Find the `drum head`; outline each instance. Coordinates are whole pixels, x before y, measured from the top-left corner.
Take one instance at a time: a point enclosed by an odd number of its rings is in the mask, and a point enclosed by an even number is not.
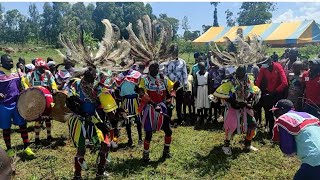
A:
[[[29,88],[24,91],[23,91],[19,97],[17,107],[19,113],[24,119],[28,121],[32,121],[38,119],[42,114],[45,110],[46,106],[46,99],[42,91],[37,88]]]
[[[64,92],[60,91],[56,93],[53,98],[54,98],[54,102],[55,104],[51,112],[50,117],[54,120],[61,122],[66,122],[64,117],[66,114],[67,113],[71,113],[71,111],[66,106],[66,102],[67,94]]]

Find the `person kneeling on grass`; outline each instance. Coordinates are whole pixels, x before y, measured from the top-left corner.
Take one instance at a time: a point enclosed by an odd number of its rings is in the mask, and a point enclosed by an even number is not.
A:
[[[277,103],[271,110],[276,118],[275,125],[273,129],[273,134],[272,141],[280,141],[280,148],[282,152],[286,154],[291,156],[296,154],[302,162],[300,169],[296,173],[293,180],[315,180],[320,178],[320,123],[319,119],[307,113],[294,111],[294,105],[291,101],[286,99],[283,99],[277,102]]]

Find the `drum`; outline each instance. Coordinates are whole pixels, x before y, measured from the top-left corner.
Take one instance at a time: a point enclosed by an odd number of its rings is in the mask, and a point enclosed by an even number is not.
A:
[[[28,121],[32,121],[36,120],[42,116],[43,115],[48,116],[50,113],[52,109],[53,103],[53,98],[50,92],[47,88],[42,87],[38,86],[40,87],[32,87],[25,90],[21,93],[18,99],[17,106],[18,111],[21,116],[26,120]]]
[[[55,105],[54,106],[50,114],[50,117],[54,120],[65,123],[66,121],[64,117],[67,113],[71,113],[70,109],[66,106],[67,93],[62,91],[58,91],[53,97]]]

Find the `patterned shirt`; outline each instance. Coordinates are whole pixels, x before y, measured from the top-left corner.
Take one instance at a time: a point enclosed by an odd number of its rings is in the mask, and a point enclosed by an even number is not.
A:
[[[5,96],[4,98],[0,98],[0,104],[6,106],[15,105],[18,99],[20,92],[20,91],[22,88],[26,88],[28,87],[26,83],[25,82],[25,78],[24,78],[22,73],[18,74],[16,71],[12,70],[11,71],[0,67],[0,93],[1,93]]]
[[[174,82],[179,82],[181,87],[182,86],[187,87],[188,79],[187,81],[188,76],[186,66],[186,64],[184,60],[179,58],[178,60],[172,60],[170,61],[166,64],[164,64],[164,75],[168,76],[169,79]]]
[[[41,74],[36,70],[27,76],[29,84],[29,86],[40,86],[47,87],[53,90],[57,90],[58,89],[56,84],[55,79],[51,72],[47,70],[46,69],[45,73]]]

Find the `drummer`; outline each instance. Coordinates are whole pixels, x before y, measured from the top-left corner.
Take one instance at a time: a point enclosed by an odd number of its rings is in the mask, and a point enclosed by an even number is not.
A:
[[[36,58],[35,63],[35,69],[32,73],[27,76],[29,85],[31,87],[37,86],[41,86],[46,88],[52,93],[56,93],[58,90],[54,77],[51,72],[50,72],[46,62],[42,59],[40,58]],[[51,121],[49,117],[50,112],[45,112],[39,120],[39,121],[36,121],[35,126],[35,142],[38,146],[40,143],[40,138],[39,140],[40,131],[40,120],[45,120],[46,124],[47,132],[47,141],[51,142],[52,141],[51,130]]]
[[[27,132],[26,122],[19,114],[16,107],[17,101],[19,94],[22,89],[27,87],[24,77],[17,73],[12,70],[13,66],[13,62],[12,58],[8,55],[1,56],[0,79],[0,115],[1,113],[0,120],[0,128],[3,129],[3,137],[7,148],[7,152],[9,157],[14,157],[15,153],[11,146],[11,136],[10,138],[12,119],[14,124],[19,126],[21,135],[24,145],[24,152],[28,155],[34,155],[33,151],[29,147],[28,130]]]

